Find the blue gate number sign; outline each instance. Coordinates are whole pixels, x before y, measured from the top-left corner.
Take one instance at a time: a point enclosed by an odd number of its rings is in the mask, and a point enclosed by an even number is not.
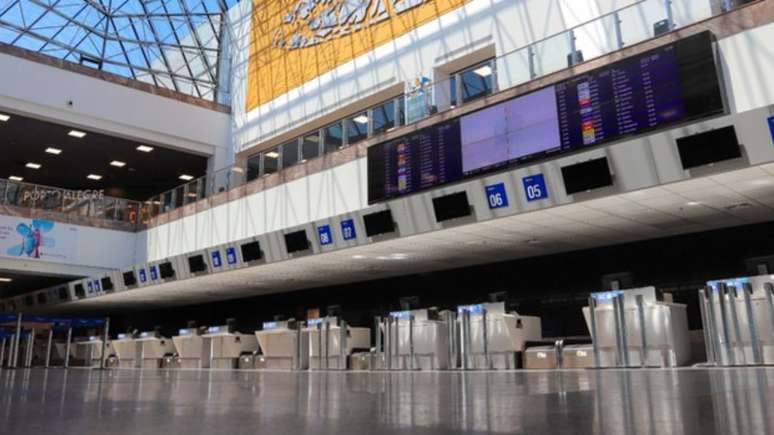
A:
[[[773,143],[774,141],[774,116],[768,118],[768,123],[772,138]]]
[[[141,283],[145,283],[147,280],[146,270],[144,268],[139,270],[139,275]]]
[[[341,221],[341,226],[342,236],[344,240],[352,240],[356,238],[356,232],[353,218]]]
[[[545,181],[543,174],[538,174],[522,178],[526,197],[528,202],[538,200],[547,199],[549,196]]]
[[[496,209],[508,207],[509,203],[504,183],[499,183],[492,185],[486,186],[486,193],[488,204],[490,209]]]
[[[156,280],[158,279],[158,275],[156,266],[151,266],[150,268],[150,272],[151,280]]]
[[[317,227],[319,241],[321,245],[327,245],[332,243],[333,239],[331,229],[329,225],[322,225]]]
[[[211,252],[212,262],[213,267],[216,268],[220,268],[222,265],[221,255],[219,250],[217,250]]]
[[[229,265],[231,265],[236,264],[237,260],[235,248],[233,247],[228,247],[226,250],[227,261]]]

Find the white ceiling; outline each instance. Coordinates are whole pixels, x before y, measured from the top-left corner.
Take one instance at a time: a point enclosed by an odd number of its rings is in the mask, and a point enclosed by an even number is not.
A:
[[[362,281],[577,250],[774,220],[774,163],[721,174],[499,219],[317,255],[117,293],[52,307],[55,312],[153,308],[165,306],[184,305]]]

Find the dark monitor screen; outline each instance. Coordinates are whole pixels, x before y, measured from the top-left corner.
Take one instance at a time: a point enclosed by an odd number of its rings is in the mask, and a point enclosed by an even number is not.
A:
[[[190,272],[193,273],[205,272],[207,269],[205,261],[203,255],[196,255],[194,256],[188,257],[188,261]]]
[[[734,126],[730,126],[687,137],[677,139],[677,145],[681,161],[684,169],[688,169],[722,161],[741,157],[741,149]]]
[[[37,295],[37,302],[39,305],[43,305],[47,303],[47,296],[45,293],[41,293]]]
[[[607,158],[601,158],[569,166],[563,167],[561,169],[566,191],[568,195],[576,193],[612,185],[613,183],[612,176],[608,165]]]
[[[175,276],[175,271],[171,263],[170,262],[167,262],[159,264],[159,268],[160,276],[163,279],[171,278]]]
[[[103,291],[110,291],[114,289],[114,286],[111,278],[109,277],[102,277],[100,281]]]
[[[63,301],[68,299],[68,295],[67,288],[63,287],[59,289],[58,290],[58,298]]]
[[[80,299],[85,297],[85,291],[84,287],[82,283],[79,283],[74,285],[75,296]]]
[[[386,210],[362,216],[364,223],[367,237],[372,237],[377,235],[390,233],[395,231],[395,224],[390,210]]]
[[[250,262],[260,260],[262,257],[262,252],[260,244],[257,240],[252,242],[246,243],[241,246],[242,259],[246,262]]]
[[[286,245],[288,253],[292,253],[297,252],[308,250],[310,247],[310,243],[307,237],[305,230],[301,230],[295,232],[289,233],[284,235]]]
[[[25,305],[29,307],[34,305],[34,299],[31,294],[30,296],[25,296],[24,301]]]
[[[468,216],[472,213],[471,207],[468,201],[467,195],[465,191],[439,197],[433,199],[433,206],[437,222],[441,222]]]
[[[137,281],[136,276],[134,271],[127,271],[123,273],[123,278],[125,286],[129,287],[132,286],[136,285]]]

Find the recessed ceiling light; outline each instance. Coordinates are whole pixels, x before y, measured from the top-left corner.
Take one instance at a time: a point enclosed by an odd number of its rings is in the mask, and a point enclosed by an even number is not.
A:
[[[125,162],[114,160],[115,161],[111,161],[110,164],[112,166],[118,167],[120,168],[125,166],[126,164]]]
[[[86,136],[86,133],[81,131],[75,130],[71,130],[68,134],[69,136],[77,138],[82,138]]]
[[[57,148],[52,147],[48,147],[45,151],[47,153],[55,155],[58,155],[62,153],[62,150]]]
[[[686,203],[687,206],[697,206],[701,205],[701,202],[691,201]]]
[[[9,180],[19,182],[23,181],[23,177],[16,176],[12,175],[13,176],[9,176]]]
[[[271,151],[267,153],[266,152],[265,156],[270,158],[275,159],[279,157],[279,153],[275,151]]]
[[[141,145],[136,148],[137,151],[148,153],[154,150],[154,148],[146,145]]]
[[[362,114],[358,116],[354,118],[353,117],[353,121],[360,124],[367,124],[369,119],[365,114]]]
[[[0,277],[0,282],[6,283],[14,281],[10,278],[4,277]]]
[[[193,180],[194,177],[190,175],[184,174],[179,176],[179,179],[186,181],[190,181]]]
[[[0,113],[0,122],[7,122],[10,118],[10,116],[6,114]]]
[[[86,177],[89,179],[94,180],[101,180],[102,178],[102,176],[100,175],[94,174],[90,174]]]
[[[482,77],[487,77],[491,75],[492,73],[492,67],[488,65],[484,65],[482,66],[477,68],[472,72]]]
[[[38,170],[37,169],[41,168],[42,165],[37,163],[31,162],[29,162],[25,165],[27,168],[34,169]]]
[[[359,254],[357,255],[353,255],[352,258],[355,259],[364,259],[367,257],[363,255],[359,255]]]

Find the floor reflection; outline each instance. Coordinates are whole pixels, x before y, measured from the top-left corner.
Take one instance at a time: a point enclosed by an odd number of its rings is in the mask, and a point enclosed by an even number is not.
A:
[[[716,434],[741,435],[774,433],[774,413],[768,412],[774,392],[771,379],[774,369],[731,368],[727,369],[632,370],[532,372],[311,372],[161,371],[56,369],[44,370],[0,370],[0,415],[5,423],[2,434],[74,433],[183,433],[352,434],[413,433],[632,434]]]

